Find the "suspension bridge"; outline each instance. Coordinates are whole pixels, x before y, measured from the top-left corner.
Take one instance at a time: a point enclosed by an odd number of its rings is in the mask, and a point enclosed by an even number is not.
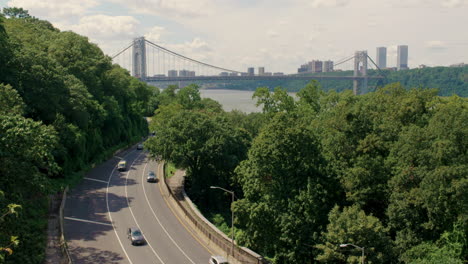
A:
[[[385,77],[370,56],[368,56],[367,51],[357,51],[352,55],[340,60],[335,61],[333,66],[335,71],[351,71],[354,73],[349,76],[322,74],[298,73],[291,74],[275,73],[257,73],[239,71],[217,66],[187,57],[181,54],[165,48],[148,40],[143,37],[135,38],[132,43],[112,57],[113,62],[128,70],[135,77],[150,84],[156,85],[161,84],[188,82],[206,83],[211,82],[231,82],[251,80],[256,80],[260,81],[269,80],[346,80],[353,81],[353,91],[355,95],[368,92],[368,83],[369,79],[376,79],[381,80]],[[378,75],[368,76],[368,66],[378,71]],[[344,67],[348,64],[348,68]]]

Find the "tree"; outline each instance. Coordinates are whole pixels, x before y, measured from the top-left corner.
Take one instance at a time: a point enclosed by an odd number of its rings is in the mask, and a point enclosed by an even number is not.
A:
[[[446,263],[449,264],[461,264],[468,258],[468,244],[466,231],[467,229],[467,224],[466,219],[460,219],[453,225],[453,230],[444,232],[438,241],[434,242],[426,241],[411,248],[402,254],[401,258],[405,263],[426,264]]]
[[[8,71],[8,67],[7,63],[10,58],[9,57],[11,56],[9,47],[8,42],[8,37],[6,33],[5,29],[3,25],[4,18],[0,15],[0,84],[4,78],[4,72]]]
[[[6,261],[5,260],[5,256],[12,255],[13,253],[13,249],[11,248],[18,246],[19,242],[18,237],[16,236],[10,236],[8,241],[7,244],[0,244],[0,262]],[[8,204],[6,209],[2,212],[0,212],[0,223],[4,223],[4,218],[8,216],[9,215],[16,215],[17,217],[18,211],[21,207],[20,205],[11,203],[12,204]],[[0,197],[3,198],[4,194],[1,190],[0,193]],[[5,243],[4,239],[0,239],[1,243]]]
[[[329,202],[333,200],[333,192],[327,188],[335,185],[332,180],[325,176],[322,170],[325,164],[320,153],[320,148],[315,134],[292,113],[277,113],[268,125],[262,128],[261,132],[254,140],[248,154],[248,159],[244,161],[236,168],[237,180],[241,186],[245,197],[236,202],[234,207],[238,218],[238,225],[244,230],[238,236],[240,242],[269,257],[274,257],[275,263],[306,263],[311,260],[314,253],[310,250],[305,251],[304,245],[316,245],[320,233],[326,222],[326,214],[331,206]]]
[[[12,7],[10,8],[3,8],[3,14],[8,17],[11,18],[30,18],[30,16],[28,10],[24,10],[23,8]]]
[[[24,113],[25,105],[23,101],[17,91],[13,89],[10,85],[6,85],[0,84],[0,114],[10,114],[23,115]]]
[[[297,93],[297,97],[299,98],[299,103],[302,104],[310,106],[314,111],[315,112],[319,112],[320,110],[320,104],[319,100],[322,94],[321,88],[319,83],[315,80],[313,80],[303,88]]]
[[[366,215],[357,204],[350,207],[346,207],[341,211],[337,205],[329,212],[329,223],[327,227],[327,231],[323,233],[323,243],[315,246],[323,252],[316,257],[319,262],[330,263],[361,263],[361,251],[351,247],[341,248],[340,244],[353,244],[365,249],[365,263],[392,263],[394,258],[392,252],[392,242],[388,234],[388,229],[383,226],[379,219],[371,215]]]
[[[256,106],[263,105],[263,112],[273,114],[279,112],[286,112],[294,110],[295,106],[294,99],[288,95],[286,90],[280,87],[276,87],[272,94],[267,87],[259,87],[254,93],[252,97],[253,99],[257,99]]]
[[[193,84],[182,88],[177,92],[176,99],[179,104],[183,106],[184,109],[190,110],[201,107],[200,106],[201,96],[200,97],[199,86]]]
[[[160,155],[163,159],[171,161],[179,168],[187,169],[188,178],[187,183],[188,190],[195,194],[194,200],[209,205],[211,200],[202,194],[208,189],[210,185],[216,185],[229,186],[232,172],[246,152],[246,145],[245,134],[232,128],[225,118],[216,116],[211,117],[204,113],[185,110],[180,110],[180,105],[176,104],[170,106],[162,107],[154,122],[150,127],[155,131],[157,136],[150,139],[146,145],[153,155]]]
[[[393,178],[388,182],[392,191],[388,210],[389,224],[396,234],[396,240],[401,252],[424,241],[434,241],[444,232],[450,229],[455,221],[460,217],[466,214],[468,201],[466,196],[468,185],[468,180],[466,176],[468,172],[467,139],[468,131],[465,124],[468,120],[468,109],[466,100],[457,97],[453,97],[443,101],[436,100],[431,107],[431,114],[427,126],[421,127],[412,125],[403,130],[398,141],[393,146],[387,163],[393,168]]]

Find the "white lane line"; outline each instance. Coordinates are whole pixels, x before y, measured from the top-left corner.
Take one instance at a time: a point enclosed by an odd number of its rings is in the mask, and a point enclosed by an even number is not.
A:
[[[121,160],[125,159],[119,156],[113,156]],[[132,150],[132,152],[133,152],[133,151]],[[127,155],[128,155],[128,154],[127,153]]]
[[[109,191],[109,187],[112,176],[115,170],[116,166],[114,166],[114,167],[110,174],[107,182],[106,195],[106,199],[107,209],[112,226],[119,243],[126,257],[130,263],[131,264],[133,264],[124,247],[121,240],[120,239],[115,226],[113,222],[109,206],[109,201],[108,197]],[[125,155],[127,156],[134,152],[136,150],[134,150]]]
[[[99,182],[106,183],[106,184],[109,182],[105,181],[96,179],[85,177],[83,179],[94,181]]]
[[[125,191],[125,195],[127,200],[128,208],[129,208],[132,215],[137,226],[141,231],[144,235],[144,233],[137,220],[130,205],[130,203],[128,197],[127,188],[128,184],[128,178],[130,171],[131,170],[128,170],[126,176]],[[148,244],[155,255],[159,260],[162,264],[166,264],[165,263],[156,252],[149,242],[146,244]],[[134,162],[139,159],[139,158],[143,153],[143,152],[138,155],[138,156],[132,163],[130,167],[133,167]]]
[[[100,222],[93,221],[89,220],[81,219],[70,217],[64,217],[64,219],[76,221],[90,223],[97,224],[101,225],[112,226],[112,224]]]
[[[160,220],[157,216],[151,205],[146,192],[145,188],[145,184],[142,184],[143,188],[144,195],[149,206],[154,216],[159,224],[166,234],[174,244],[181,252],[191,263],[195,264],[195,263],[181,248],[175,241],[162,224]],[[147,161],[144,168],[142,175],[142,182],[144,182],[144,176],[148,163],[148,161]]]

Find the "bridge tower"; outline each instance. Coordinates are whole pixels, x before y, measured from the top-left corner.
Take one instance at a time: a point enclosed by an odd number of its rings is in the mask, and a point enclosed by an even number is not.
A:
[[[354,77],[355,77],[353,81],[353,93],[356,95],[367,92],[368,82],[367,73],[367,69],[368,65],[367,60],[368,56],[367,55],[367,51],[357,51],[355,52],[354,61]],[[356,77],[363,77],[362,79],[362,83],[360,83],[359,79]],[[361,86],[361,90],[359,86]]]
[[[132,53],[133,76],[141,79],[145,79],[147,77],[146,60],[146,53],[145,38],[143,37],[138,37],[140,38],[135,38],[133,42]]]

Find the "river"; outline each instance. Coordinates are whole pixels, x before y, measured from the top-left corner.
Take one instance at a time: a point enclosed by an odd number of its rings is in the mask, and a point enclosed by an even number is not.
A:
[[[236,109],[246,113],[257,112],[261,112],[261,107],[256,107],[255,102],[252,98],[254,91],[231,90],[221,89],[201,89],[200,92],[202,98],[210,98],[222,104],[224,110],[229,112]]]

